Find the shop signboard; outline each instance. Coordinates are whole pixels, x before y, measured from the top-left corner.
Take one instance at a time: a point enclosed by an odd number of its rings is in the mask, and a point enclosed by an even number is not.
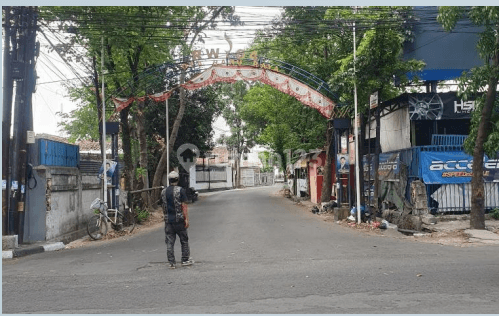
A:
[[[349,153],[348,151],[349,157],[349,162],[351,165],[355,165],[355,140],[353,135],[349,135]]]
[[[396,153],[381,153],[379,156],[379,165],[378,172],[379,180],[384,181],[394,181],[398,180],[400,167],[400,156],[398,152]],[[364,180],[366,181],[370,178],[372,181],[374,178],[374,169],[373,167],[374,155],[370,155],[370,162],[367,155],[363,157],[364,167]],[[368,175],[370,170],[370,176]]]
[[[424,183],[429,184],[467,183],[471,181],[473,160],[472,156],[468,155],[463,152],[421,152],[421,161],[422,175]],[[483,178],[485,182],[499,182],[499,159],[490,159],[486,156],[484,157],[483,174]]]
[[[370,98],[370,109],[374,109],[374,108],[378,107],[378,91],[377,91],[371,95]]]
[[[421,93],[407,94],[407,100],[409,108],[410,120],[438,120],[461,119],[471,119],[471,114],[475,107],[475,103],[473,100],[465,101],[457,96],[456,92],[449,92],[447,93]]]

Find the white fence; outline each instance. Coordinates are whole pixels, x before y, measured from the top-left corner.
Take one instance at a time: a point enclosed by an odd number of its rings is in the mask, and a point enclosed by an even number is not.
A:
[[[189,173],[190,179],[190,186],[197,190],[205,190],[224,189],[228,189],[233,187],[232,176],[232,168],[229,166],[209,166],[210,170],[207,169],[207,167],[203,168],[198,166],[196,171],[196,166],[192,166]]]

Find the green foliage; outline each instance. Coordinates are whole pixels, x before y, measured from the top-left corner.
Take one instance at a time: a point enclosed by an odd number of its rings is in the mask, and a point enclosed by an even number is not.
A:
[[[273,172],[273,165],[271,162],[271,156],[270,152],[266,151],[262,151],[264,152],[260,152],[258,155],[259,158],[262,163],[263,167],[261,170],[261,172]]]
[[[403,88],[408,82],[407,73],[421,70],[424,66],[423,61],[411,60],[402,60],[402,50],[404,42],[411,39],[411,33],[404,25],[412,19],[409,7],[365,7],[358,13],[342,8],[333,8],[327,11],[326,18],[341,23],[351,20],[360,21],[356,26],[356,42],[357,48],[354,75],[353,52],[353,43],[350,39],[351,48],[345,47],[345,51],[338,55],[338,66],[329,82],[332,88],[339,92],[341,100],[353,105],[353,88],[355,79],[358,88],[357,93],[359,103],[359,112],[364,111],[367,107],[369,96],[375,91],[381,91],[380,99],[385,100],[390,99],[401,93]],[[400,81],[399,87],[394,85],[395,76]],[[349,31],[346,36],[353,37]],[[344,41],[350,40],[344,37]]]
[[[499,220],[499,208],[495,208],[492,212],[491,210],[491,213],[490,213],[493,218],[497,220]]]
[[[218,90],[218,86],[209,86],[202,89],[187,92],[185,113],[179,129],[178,135],[174,145],[174,150],[170,154],[170,163],[172,167],[178,166],[183,169],[179,163],[177,157],[175,150],[183,144],[188,143],[196,145],[201,152],[205,152],[214,147],[213,138],[214,132],[212,125],[216,117],[220,115],[224,105],[219,101]],[[166,120],[165,102],[156,103],[151,102],[145,110],[146,126],[146,132],[148,136],[149,170],[155,170],[162,153],[163,146],[159,144],[156,139],[165,139],[166,129],[165,118]],[[179,108],[179,101],[178,92],[175,92],[168,102],[169,114],[169,124],[170,130],[173,126],[175,116]]]
[[[243,121],[241,114],[241,110],[244,105],[244,98],[249,89],[249,85],[243,81],[239,81],[233,84],[221,84],[218,90],[220,94],[219,101],[223,106],[222,115],[230,128],[231,135],[223,135],[218,142],[227,146],[228,150],[235,150],[240,158],[242,153],[247,153],[255,144],[255,139],[257,136]]]
[[[382,90],[381,99],[385,100],[396,96],[402,92],[403,86],[408,80],[405,73],[422,69],[424,62],[414,60],[402,60],[401,55],[404,41],[411,40],[411,31],[405,26],[412,19],[410,7],[363,7],[355,14],[353,7],[286,7],[282,18],[276,22],[274,27],[262,32],[252,48],[264,53],[268,57],[279,59],[300,67],[308,71],[329,83],[330,87],[336,94],[333,98],[336,102],[353,104],[353,83],[357,80],[359,107],[361,111],[366,107],[370,94],[377,90]],[[353,52],[352,21],[356,21],[357,46],[356,75],[353,71]],[[394,75],[400,82],[400,88],[394,86]]]
[[[322,147],[325,141],[326,119],[319,114],[319,112],[303,105],[293,97],[283,93],[267,85],[259,84],[255,84],[250,90],[244,98],[244,105],[240,110],[241,118],[245,121],[247,130],[254,135],[259,135],[254,139],[257,143],[268,146],[283,159],[286,157],[285,151],[288,150],[294,151],[298,149],[302,149],[306,151]],[[285,160],[280,160],[281,167],[285,166]]]
[[[233,15],[234,8],[227,6],[161,6],[75,7],[40,7],[40,16],[44,30],[49,32],[56,23],[59,30],[67,31],[69,43],[58,45],[54,48],[69,60],[86,61],[89,77],[93,79],[80,87],[72,88],[71,92],[81,103],[80,109],[67,115],[62,126],[73,138],[97,138],[98,119],[96,104],[100,103],[101,71],[101,49],[104,48],[104,62],[107,73],[105,77],[108,110],[110,107],[109,96],[120,97],[141,96],[164,91],[167,83],[171,88],[179,83],[176,79],[166,80],[163,71],[147,76],[142,75],[152,66],[172,62],[175,54],[188,55],[194,44],[203,41],[203,30],[215,27],[219,20],[233,24],[239,24],[238,17]],[[179,132],[182,137],[177,137],[175,146],[186,142],[196,144],[200,149],[211,146],[211,122],[217,110],[213,110],[213,101],[206,111],[202,105],[203,99],[213,99],[213,95],[202,96],[208,89],[195,93],[194,101],[199,103],[183,120]],[[158,126],[163,126],[163,131],[158,131],[151,124],[146,124],[146,139],[148,150],[148,171],[155,170],[162,150],[161,141],[166,132],[164,127],[165,117],[157,114],[166,112],[163,105],[147,104],[146,115],[149,123],[151,116]],[[125,167],[125,175],[129,172],[131,177],[144,174],[145,170],[139,170],[137,175],[133,173],[139,157],[138,137],[133,136],[137,141],[130,141],[130,136],[136,129],[136,104],[132,104],[121,118],[122,128],[128,123],[128,128],[122,130]],[[176,111],[169,111],[171,128],[178,111],[178,101]],[[172,152],[172,166],[176,164],[176,154]]]
[[[141,209],[137,207],[135,209],[136,218],[139,223],[145,221],[150,216],[150,212],[145,209]]]
[[[478,130],[481,123],[488,124],[489,127],[483,147],[484,152],[491,157],[495,157],[496,152],[499,151],[499,99],[496,88],[494,89],[492,114],[490,118],[490,122],[483,122],[482,111],[487,99],[487,92],[490,88],[489,81],[499,78],[499,67],[494,65],[493,58],[498,54],[499,48],[499,7],[487,6],[489,7],[439,7],[439,13],[438,20],[443,26],[445,30],[450,31],[454,28],[459,20],[466,19],[473,23],[474,25],[482,27],[483,32],[479,33],[479,39],[476,49],[480,56],[484,61],[484,66],[474,68],[468,72],[463,74],[458,80],[458,91],[461,97],[465,100],[475,100],[475,109],[472,113],[471,125],[469,135],[464,145],[467,153],[473,154],[477,140]]]
[[[105,68],[108,72],[106,76],[106,95],[118,96],[116,92],[128,86],[134,76],[152,64],[163,63],[172,60],[170,53],[173,48],[180,43],[183,33],[180,26],[189,24],[189,10],[184,7],[126,7],[122,6],[104,7],[72,7],[40,7],[40,15],[43,32],[49,32],[55,23],[60,31],[67,31],[69,43],[57,43],[55,48],[70,62],[76,59],[86,63],[89,70],[89,74],[94,80],[101,81],[101,51],[104,43],[105,56],[104,60]],[[95,91],[90,88],[96,82],[87,82],[79,87],[71,86],[69,90],[73,101],[80,100],[79,108],[64,117],[63,129],[69,134],[72,139],[97,139],[98,128],[97,104]],[[179,24],[179,28],[158,28],[157,26],[175,18]],[[126,90],[128,94],[142,95],[146,92],[136,85],[134,91]],[[176,39],[171,41],[159,41],[150,39],[162,37]],[[85,50],[77,49],[78,46],[87,48]],[[95,78],[94,69],[99,77]],[[113,102],[106,102],[109,107]],[[99,90],[102,83],[98,82]],[[90,64],[91,59],[95,61]],[[107,116],[112,115],[110,111]]]
[[[145,168],[137,167],[135,170],[135,176],[137,180],[145,176],[145,175],[147,171]]]
[[[475,108],[472,115],[469,133],[469,137],[467,137],[464,144],[465,150],[468,154],[472,155],[475,147],[479,125],[482,118],[481,114],[486,100],[486,88],[485,84],[492,71],[489,66],[482,66],[470,70],[470,72],[463,74],[458,81],[458,94],[465,100],[475,100]],[[499,150],[499,98],[496,98],[494,104],[494,109],[491,116],[490,130],[483,146],[484,152],[490,157],[494,157]]]
[[[346,43],[338,40],[331,28],[324,19],[325,14],[329,7],[321,6],[289,6],[284,8],[283,16],[274,22],[272,26],[259,33],[251,49],[254,49],[264,56],[277,59],[299,67],[313,74],[326,81],[330,78],[332,71],[337,68],[336,63],[338,53],[343,50]]]
[[[490,212],[490,216],[492,216],[492,218],[497,219],[499,219],[499,208],[496,208]]]
[[[194,42],[203,39],[202,30],[216,26],[215,16],[233,24],[239,24],[238,17],[233,15],[234,7],[168,6],[159,7],[149,6],[107,6],[93,7],[85,6],[77,7],[68,6],[64,7],[40,7],[40,15],[42,27],[45,31],[51,30],[55,22],[58,29],[68,32],[69,43],[57,43],[55,49],[62,52],[68,61],[77,59],[86,61],[88,65],[90,60],[95,57],[96,71],[100,75],[102,39],[104,39],[106,78],[106,94],[125,97],[132,95],[139,96],[164,90],[165,83],[162,73],[156,76],[150,76],[145,80],[138,80],[138,75],[152,65],[162,64],[173,60],[172,53],[177,49],[189,55],[187,40]],[[74,138],[97,139],[96,135],[98,119],[91,117],[93,113],[97,118],[95,92],[88,87],[93,83],[89,82],[80,88],[72,87],[71,92],[77,99],[81,100],[80,110],[73,112],[66,116],[62,128]],[[83,53],[74,47],[86,47]],[[87,66],[92,77],[94,76],[92,67]],[[162,27],[167,24],[171,27]]]

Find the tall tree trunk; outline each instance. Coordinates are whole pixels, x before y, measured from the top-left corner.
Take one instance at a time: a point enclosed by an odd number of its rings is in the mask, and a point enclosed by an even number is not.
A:
[[[172,128],[172,131],[169,138],[169,152],[172,152],[174,147],[173,147],[177,137],[179,128],[184,114],[186,105],[185,100],[185,89],[181,87],[179,90],[180,98],[180,102],[179,109]],[[165,147],[157,166],[154,176],[152,186],[156,187],[160,186],[161,182],[164,172],[167,167],[167,151]],[[152,201],[158,201],[160,192],[156,190],[152,192]],[[185,71],[181,75],[180,82],[181,84],[185,82]]]
[[[105,119],[102,114],[103,113],[102,108],[102,97],[100,93],[99,80],[99,76],[98,76],[96,56],[94,54],[92,57],[92,65],[94,74],[93,77],[93,82],[95,91],[97,111],[98,116],[97,120],[99,127],[105,125]],[[103,146],[102,137],[103,128],[99,128],[99,145],[101,153],[101,157],[105,157],[106,151]],[[104,200],[104,192],[102,189],[100,193],[100,198]]]
[[[237,162],[236,160],[237,165],[236,182],[236,187],[239,188],[241,187],[241,153],[238,153]]]
[[[122,144],[124,156],[124,162],[125,168],[124,172],[125,184],[125,190],[130,192],[133,188],[134,180],[133,173],[133,165],[131,151],[131,144],[130,129],[128,119],[130,109],[131,108],[127,107],[120,112],[120,119],[122,135]]]
[[[148,166],[148,160],[147,141],[145,129],[144,106],[144,101],[142,101],[137,103],[136,120],[140,152],[139,159],[139,164],[143,172],[141,177],[143,184],[143,189],[149,189]],[[148,208],[152,206],[150,193],[146,191],[142,193],[142,198],[145,204]]]
[[[489,79],[485,103],[482,110],[481,117],[478,129],[473,155],[472,178],[472,191],[473,193],[471,202],[470,225],[471,229],[485,229],[484,206],[485,199],[483,177],[484,144],[489,134],[491,126],[491,119],[492,111],[497,92],[498,77],[497,73],[493,73]],[[499,52],[496,51],[493,61],[493,66],[496,71],[499,71]],[[499,36],[496,37],[498,46],[499,46]]]
[[[236,156],[235,162],[235,168],[236,172],[235,181],[235,188],[239,188],[239,178],[240,172],[239,161],[237,157]],[[239,155],[235,155],[237,156]]]
[[[124,148],[127,147],[129,151],[125,151],[125,168],[127,169],[129,186],[130,190],[134,190],[135,179],[134,174],[135,170],[133,162],[132,155],[131,137],[130,135],[131,131],[131,127],[128,118],[130,108],[128,107],[125,112],[121,110],[120,117],[124,128],[126,124],[126,128],[122,129],[123,137],[123,144]],[[132,90],[133,93],[136,93],[136,88],[138,85],[138,69],[140,58],[142,51],[143,47],[139,44],[133,52],[130,51],[126,57],[128,62],[128,65],[134,81],[134,86]],[[112,56],[111,51],[111,46],[108,45],[108,55]],[[115,69],[114,62],[112,58],[110,58],[110,63],[112,63],[112,68]],[[143,202],[147,203],[146,201]]]
[[[185,89],[180,87],[180,106],[169,138],[169,153],[173,151],[174,144],[176,140],[178,132],[185,110]],[[203,25],[197,25],[198,21],[194,22],[195,28],[194,26],[195,31],[189,44],[189,50],[191,50],[198,35],[221,14],[225,7],[222,6],[216,9],[212,14],[210,18],[202,19]],[[156,187],[160,185],[167,162],[167,151],[165,147],[157,166],[153,179],[152,187]],[[152,201],[158,201],[160,193],[156,190],[152,192]],[[180,84],[184,84],[185,80],[186,74],[184,69],[180,76]],[[184,39],[186,42],[190,33],[188,31]]]
[[[324,167],[324,171],[323,180],[324,178],[321,194],[321,202],[329,202],[331,198],[332,186],[332,180],[331,169],[334,144],[333,130],[331,121],[328,121],[327,127],[326,144],[326,159]]]
[[[99,80],[97,68],[97,64],[96,57],[94,54],[92,57],[92,65],[94,74],[93,78],[94,90],[95,88],[96,103],[98,115],[98,119],[99,125],[101,124],[102,120],[102,101],[100,93]],[[103,157],[104,153],[104,150],[102,146],[102,133],[99,129],[99,143],[101,150],[101,154]]]
[[[123,174],[125,181],[124,190],[129,191],[133,189],[134,182],[133,171],[133,165],[131,151],[131,145],[130,128],[128,118],[131,109],[127,107],[120,112],[120,120],[122,143],[122,147],[124,155],[124,167]],[[116,65],[114,61],[112,50],[112,45],[109,45],[106,38],[107,60],[105,60],[106,68],[111,72],[116,72]],[[117,90],[119,90],[121,86],[119,82],[116,77],[112,77]],[[131,63],[129,63],[131,70],[135,69],[136,74],[136,67]],[[136,56],[137,60],[140,53],[140,48],[139,52]]]

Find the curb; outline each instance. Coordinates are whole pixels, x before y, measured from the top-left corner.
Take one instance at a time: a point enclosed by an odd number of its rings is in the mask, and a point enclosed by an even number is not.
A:
[[[2,251],[2,259],[10,259],[39,253],[47,251],[54,251],[62,249],[66,248],[65,247],[64,243],[60,242],[55,242],[57,243],[52,243],[44,245],[28,247],[24,248],[19,248],[12,250],[6,251]]]

